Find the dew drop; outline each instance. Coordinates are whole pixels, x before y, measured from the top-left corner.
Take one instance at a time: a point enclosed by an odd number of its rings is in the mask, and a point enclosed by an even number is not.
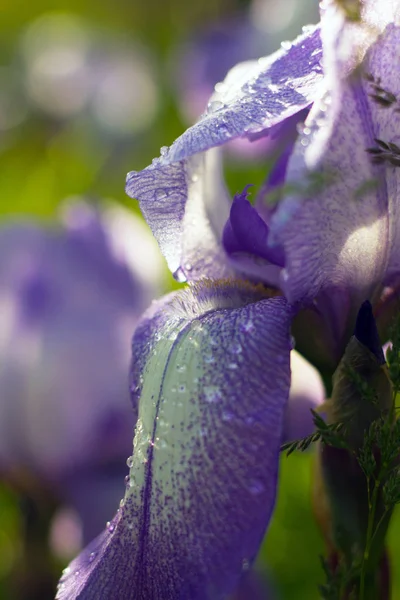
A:
[[[252,481],[248,488],[251,494],[253,495],[257,495],[261,494],[264,490],[265,489],[263,484],[259,481],[255,480],[253,481]]]
[[[121,502],[119,504],[120,508],[122,508],[124,506],[125,502],[123,498],[119,501]]]
[[[130,479],[130,477],[131,476],[127,475],[124,480],[125,482],[125,486],[128,490],[131,486]]]
[[[283,41],[281,44],[282,49],[286,50],[290,50],[292,47],[292,42],[288,41]]]
[[[95,552],[91,552],[89,556],[89,562],[93,562],[94,558],[95,560],[96,554]]]
[[[107,522],[106,526],[109,532],[112,533],[114,531],[115,527],[113,523],[109,522]]]
[[[76,570],[74,574],[75,576],[79,576],[80,572],[79,568],[78,570]]]
[[[302,32],[304,33],[308,33],[312,31],[315,27],[315,25],[310,24],[308,25],[304,25],[302,28]]]
[[[289,275],[287,270],[285,269],[284,268],[281,272],[281,278],[284,283],[287,283],[289,279]]]
[[[234,353],[235,354],[240,354],[242,351],[242,346],[237,342],[233,342],[229,347],[230,352]]]
[[[217,101],[212,101],[208,103],[207,108],[207,113],[209,114],[213,114],[223,109],[225,106],[223,102],[216,100]]]
[[[155,190],[154,195],[156,200],[158,201],[163,200],[166,198],[167,198],[168,194],[166,190],[162,188],[159,188]]]
[[[187,366],[185,364],[179,365],[179,363],[176,367],[176,369],[177,371],[182,373],[186,371],[187,370]]]
[[[168,146],[162,146],[160,149],[160,155],[164,157],[168,152],[169,149]]]
[[[178,386],[178,392],[180,393],[184,393],[186,390],[186,385],[184,384],[182,384]]]
[[[192,269],[193,268],[191,263],[186,263],[185,266],[185,270],[190,272]]]
[[[220,124],[218,124],[217,127],[218,133],[226,137],[231,137],[231,134],[226,124],[222,123]]]
[[[250,320],[241,325],[241,328],[246,332],[248,332],[254,329],[254,325],[252,321]]]
[[[174,279],[178,282],[181,283],[183,283],[187,281],[186,275],[181,267],[178,267],[174,273],[173,274]]]
[[[221,94],[225,92],[227,87],[225,83],[223,82],[217,82],[219,83],[215,84],[214,88],[216,92]]]
[[[194,183],[196,183],[198,181],[199,177],[197,174],[193,174],[191,177],[191,181]]]
[[[233,413],[230,411],[224,411],[222,414],[222,420],[225,422],[231,422],[234,417]]]
[[[130,468],[133,466],[133,460],[134,462],[133,456],[129,456],[126,461],[126,463],[129,469]]]
[[[218,401],[222,399],[222,394],[220,389],[216,386],[205,386],[204,389],[205,400],[210,403],[213,403]]]

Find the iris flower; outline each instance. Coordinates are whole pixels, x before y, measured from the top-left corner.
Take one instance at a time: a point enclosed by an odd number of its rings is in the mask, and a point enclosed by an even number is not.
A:
[[[62,224],[46,228],[31,220],[9,220],[0,227],[0,389],[0,477],[21,487],[26,493],[32,492],[29,485],[52,493],[57,500],[73,505],[81,516],[87,541],[100,532],[105,518],[123,490],[123,468],[134,424],[125,383],[129,362],[130,330],[160,285],[156,282],[158,254],[151,237],[127,211],[111,207],[101,213],[82,202],[71,204],[64,210]],[[131,257],[128,251],[132,237],[140,246],[144,254]],[[97,498],[96,511],[89,503],[90,498]],[[143,263],[147,263],[148,273],[142,274]]]
[[[158,301],[145,314],[134,335],[131,374],[132,398],[137,420],[126,495],[109,527],[69,566],[61,579],[57,599],[206,600],[224,598],[232,592],[257,554],[274,507],[278,473],[279,450],[290,387],[291,321],[300,308],[310,308],[320,315],[325,326],[326,343],[332,343],[339,357],[350,337],[359,307],[365,299],[376,300],[384,287],[395,282],[398,275],[397,183],[400,149],[397,144],[399,78],[400,3],[387,1],[362,3],[324,2],[320,25],[305,28],[302,35],[271,56],[235,67],[214,94],[203,117],[144,171],[128,175],[127,192],[139,200],[143,212],[177,280],[191,282],[190,288]],[[216,147],[240,136],[252,140],[268,134],[283,135],[289,120],[303,120],[296,143],[287,146],[252,206],[247,199],[247,189],[231,201],[222,179]]]

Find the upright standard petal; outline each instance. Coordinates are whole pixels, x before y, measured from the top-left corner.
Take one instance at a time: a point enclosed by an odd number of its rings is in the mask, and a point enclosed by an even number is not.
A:
[[[209,104],[209,108],[196,125],[190,128],[168,148],[161,148],[161,156],[141,172],[128,173],[126,189],[128,195],[139,200],[142,211],[160,245],[169,267],[179,280],[196,280],[202,276],[217,277],[226,277],[229,273],[220,241],[223,224],[228,219],[230,199],[221,181],[214,157],[196,155],[238,137],[252,138],[268,134],[268,130],[282,123],[311,104],[322,78],[320,62],[321,56],[321,45],[319,27],[315,26],[271,56],[253,62],[240,64],[229,72],[225,81],[219,85]],[[190,226],[196,217],[196,226]]]
[[[283,297],[266,299],[263,291],[247,285],[204,282],[155,304],[136,330],[133,342],[132,386],[136,396],[140,395],[133,456],[128,459],[130,470],[125,498],[109,528],[71,564],[61,580],[57,597],[61,600],[106,598],[110,600],[202,600],[223,598],[234,590],[244,570],[249,568],[258,550],[274,506],[281,434],[290,381],[290,321],[292,311]]]
[[[343,341],[351,331],[359,304],[366,298],[374,298],[378,293],[386,272],[391,250],[391,239],[394,235],[389,223],[388,190],[385,179],[385,169],[394,172],[395,148],[379,138],[383,111],[393,109],[382,107],[387,96],[379,84],[381,75],[377,72],[374,54],[379,52],[383,39],[379,39],[367,54],[361,66],[342,81],[335,79],[335,86],[327,91],[313,106],[288,165],[288,182],[296,192],[289,195],[281,202],[271,222],[270,243],[283,244],[286,259],[285,270],[282,274],[282,287],[290,301],[311,302],[322,293],[339,325],[338,330],[343,330],[340,344],[343,351]],[[342,303],[335,300],[339,292],[346,300],[347,307],[344,311]],[[327,77],[326,86],[334,80]],[[332,297],[332,288],[338,292]]]

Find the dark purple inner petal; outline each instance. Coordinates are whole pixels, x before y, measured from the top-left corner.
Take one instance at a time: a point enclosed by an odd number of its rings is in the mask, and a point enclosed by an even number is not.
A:
[[[282,247],[269,248],[268,243],[268,239],[269,229],[267,225],[247,199],[247,190],[249,186],[246,186],[242,193],[235,195],[232,205],[229,219],[225,226],[223,234],[223,244],[225,249],[228,254],[239,252],[249,253],[265,259],[272,263],[282,267],[284,266],[284,257]]]

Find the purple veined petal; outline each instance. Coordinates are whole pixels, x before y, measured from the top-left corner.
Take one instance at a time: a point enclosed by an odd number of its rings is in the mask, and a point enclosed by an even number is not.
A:
[[[206,112],[201,119],[174,142],[161,158],[161,163],[166,164],[182,160],[192,155],[223,144],[236,137],[249,136],[278,124],[310,105],[314,101],[318,87],[322,79],[321,61],[322,53],[319,25],[310,28],[292,42],[288,42],[279,50],[270,56],[261,58],[257,61],[249,61],[236,65],[228,74],[211,98]]]
[[[195,280],[202,276],[221,278],[230,274],[218,235],[228,217],[230,200],[217,174],[215,154],[198,157],[194,155],[239,137],[267,135],[268,130],[277,126],[311,104],[322,78],[320,65],[321,43],[318,25],[311,28],[303,35],[271,56],[254,62],[237,65],[228,75],[219,92],[211,99],[208,112],[197,124],[187,130],[170,148],[161,148],[161,158],[154,159],[152,164],[141,172],[130,172],[127,177],[126,191],[128,195],[139,200],[142,211],[156,238],[171,270],[179,280]],[[213,225],[216,220],[220,225],[220,231]],[[199,196],[207,201],[197,201]]]
[[[289,162],[286,182],[299,192],[290,193],[279,205],[271,221],[270,244],[278,243],[284,247],[286,264],[281,276],[282,289],[290,302],[310,303],[322,292],[336,287],[350,294],[352,319],[363,300],[376,292],[386,268],[388,227],[386,190],[382,180],[380,167],[372,163],[371,158],[366,149],[374,145],[374,128],[366,92],[358,75],[354,74],[353,79],[338,83],[336,89],[326,93],[313,106]],[[337,316],[343,324],[350,316],[344,311]]]
[[[396,75],[400,67],[400,60],[398,52],[400,41],[400,27],[389,25],[377,41],[371,48],[367,56],[367,72],[370,80],[365,83],[368,91],[370,108],[375,128],[375,137],[384,143],[393,145],[384,162],[388,202],[389,233],[388,248],[389,254],[387,272],[384,279],[388,284],[397,279],[400,273],[400,235],[399,231],[400,221],[399,189],[400,185],[400,112],[400,82]],[[377,89],[378,84],[387,92],[383,94],[389,101],[393,100],[389,106],[384,106],[376,99],[383,96]],[[372,146],[378,146],[375,142]]]
[[[289,441],[302,438],[311,434],[315,428],[311,412],[324,402],[326,398],[325,390],[322,378],[317,369],[300,354],[294,350],[291,353],[291,383],[288,406],[285,414],[284,427],[282,439],[283,443]]]
[[[262,290],[241,284],[224,285],[207,281],[158,302],[143,319],[134,336],[133,377],[140,387],[139,414],[135,435],[133,456],[128,461],[130,471],[127,491],[118,513],[106,530],[69,566],[60,582],[57,598],[61,600],[107,598],[111,600],[170,600],[186,598],[203,600],[221,598],[234,591],[243,573],[251,564],[258,550],[274,506],[280,442],[284,411],[289,391],[290,322],[293,311],[282,297],[265,299]]]
[[[142,211],[156,238],[171,270],[178,281],[193,281],[203,277],[222,278],[232,276],[233,273],[220,242],[222,231],[229,214],[231,200],[223,183],[219,153],[215,150],[192,157],[186,161],[160,167],[157,162],[141,172],[128,175],[127,189],[129,194],[138,198]]]

